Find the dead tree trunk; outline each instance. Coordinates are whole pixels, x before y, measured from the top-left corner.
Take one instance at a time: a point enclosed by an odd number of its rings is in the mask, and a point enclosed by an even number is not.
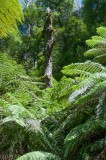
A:
[[[51,11],[49,7],[46,9],[46,18],[43,32],[44,34],[44,38],[45,44],[44,49],[45,65],[44,82],[45,80],[46,87],[51,87],[52,85],[51,79],[52,77],[52,57],[53,41],[53,30],[54,32],[52,25]]]

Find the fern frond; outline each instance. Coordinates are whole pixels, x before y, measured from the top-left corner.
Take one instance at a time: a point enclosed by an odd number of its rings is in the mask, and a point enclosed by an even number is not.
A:
[[[87,40],[86,42],[89,47],[102,46],[106,46],[106,39],[99,40],[91,39],[92,40]]]
[[[13,122],[15,122],[21,126],[24,127],[29,130],[30,128],[30,130],[41,131],[40,122],[41,121],[39,121],[35,118],[35,114],[33,114],[27,110],[27,109],[22,106],[18,105],[9,105],[5,106],[5,108],[1,107],[0,110],[2,110],[0,111],[5,110],[4,115],[5,116],[7,117],[0,120],[0,125],[2,125],[6,123]]]
[[[94,48],[92,49],[91,49],[85,52],[84,55],[87,56],[92,56],[93,57],[102,55],[106,54],[106,49],[104,48]]]
[[[9,33],[9,31],[15,32],[15,31],[17,28],[17,21],[20,21],[21,23],[21,19],[23,16],[22,9],[18,1],[19,0],[10,0],[12,1],[4,0],[6,1],[1,0],[0,3],[0,19],[1,17],[0,24],[0,38],[4,37],[5,36]]]
[[[17,160],[29,160],[27,159],[32,160],[60,160],[60,158],[55,155],[52,155],[54,154],[43,152],[38,151],[34,152],[31,152],[24,155],[18,158]]]
[[[63,77],[57,86],[55,90],[55,93],[52,95],[57,98],[60,98],[68,95],[72,89],[71,90],[72,85],[76,83],[76,81],[71,78],[68,78],[68,79],[65,77]],[[58,97],[56,97],[56,96],[57,96]]]
[[[106,81],[105,83],[106,75],[106,69],[101,64],[92,62],[90,61],[88,61],[84,63],[77,63],[66,66],[62,71],[62,73],[69,77],[69,76],[72,78],[68,78],[64,77],[65,78],[61,79],[60,84],[58,84],[58,89],[56,90],[57,94],[57,98],[61,100],[61,101],[64,100],[65,102],[66,103],[65,99],[68,99],[68,102],[70,102],[72,104],[82,104],[86,103],[92,99],[96,96],[99,97],[99,96],[106,88]],[[67,102],[67,104],[68,106],[69,104]]]
[[[100,27],[98,28],[97,29],[97,33],[102,37],[106,39],[106,28],[104,27]]]
[[[95,84],[95,86],[90,89],[85,95],[83,95],[77,99],[76,97],[75,105],[76,104],[83,104],[89,101],[90,101],[90,99],[95,97],[95,96],[99,97],[99,95],[101,95],[106,89],[106,81],[105,81]]]
[[[101,92],[104,91],[106,83],[105,78],[106,80],[106,73],[94,73],[96,74],[91,74],[93,75],[89,77],[84,80],[78,84],[74,86],[73,85],[73,90],[76,90],[72,92],[72,93],[69,97],[69,102],[72,102],[77,100],[78,97],[80,99],[78,100],[86,99],[90,96],[94,94],[95,92],[98,94],[99,92],[100,89]],[[85,93],[85,96],[82,95]],[[87,93],[88,90],[88,95]],[[98,91],[97,93],[96,91]],[[79,97],[80,96],[82,97]]]
[[[106,143],[106,138],[102,138],[104,139],[97,140],[96,142],[92,143],[89,145],[85,145],[81,148],[79,153],[78,156],[78,160],[81,160],[79,159],[83,160],[88,159],[86,158],[91,159],[93,158],[91,158],[92,156],[92,155],[101,151],[102,151]]]
[[[96,117],[98,118],[102,118],[100,119],[104,120],[106,116],[106,89],[104,89],[104,92],[101,93],[99,97],[98,103],[96,107]],[[106,86],[104,87],[106,88]]]
[[[103,54],[99,55],[101,56],[96,56],[93,60],[94,62],[98,62],[102,64],[106,65],[106,54],[101,55]]]
[[[106,121],[104,121],[97,119],[99,120],[95,119],[92,119],[88,121],[84,124],[78,126],[73,129],[72,130],[66,137],[65,140],[65,153],[64,157],[66,158],[70,157],[71,158],[76,157],[76,154],[79,146],[80,147],[84,144],[82,143],[86,143],[87,139],[90,138],[89,136],[91,136],[92,139],[93,135],[94,137],[96,133],[99,129],[99,133],[100,135],[102,129],[105,133],[106,131]]]
[[[97,28],[97,33],[101,36],[93,36],[92,39],[86,41],[87,45],[93,48],[89,50],[84,53],[85,56],[90,56],[95,57],[94,61],[97,62],[104,64],[106,64],[106,57],[105,59],[106,53],[106,28],[104,27],[101,27]],[[103,58],[102,56],[103,54]]]
[[[104,70],[103,66],[100,64],[89,61],[88,61],[84,63],[75,63],[64,67],[64,69],[62,71],[63,74],[70,76],[75,75],[73,76],[80,75],[82,77],[88,77],[93,73],[95,73],[100,72]]]

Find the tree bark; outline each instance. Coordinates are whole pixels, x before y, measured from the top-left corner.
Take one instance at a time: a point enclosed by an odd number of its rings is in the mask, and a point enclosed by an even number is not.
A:
[[[45,80],[46,87],[51,87],[52,85],[52,80],[51,82],[52,74],[52,58],[53,42],[53,30],[54,32],[52,25],[51,11],[49,7],[46,9],[46,16],[44,28],[43,33],[44,31],[44,38],[45,44],[44,49],[45,65],[44,82]]]

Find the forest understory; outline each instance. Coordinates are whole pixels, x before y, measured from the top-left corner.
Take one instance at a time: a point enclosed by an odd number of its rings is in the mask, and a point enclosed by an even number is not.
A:
[[[33,0],[1,0],[0,3],[0,160],[106,160],[106,0]]]

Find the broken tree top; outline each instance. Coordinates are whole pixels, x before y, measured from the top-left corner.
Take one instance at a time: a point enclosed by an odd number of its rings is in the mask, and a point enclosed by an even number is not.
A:
[[[49,13],[51,12],[51,9],[48,7],[47,6],[46,12]]]

